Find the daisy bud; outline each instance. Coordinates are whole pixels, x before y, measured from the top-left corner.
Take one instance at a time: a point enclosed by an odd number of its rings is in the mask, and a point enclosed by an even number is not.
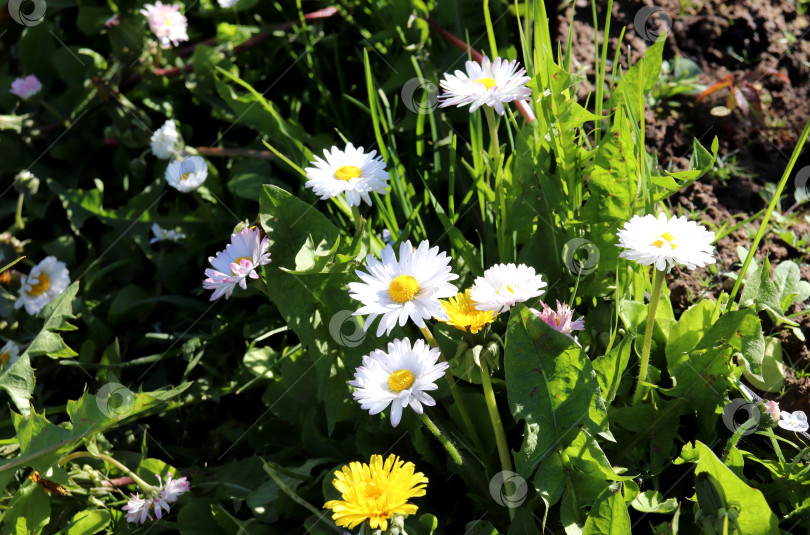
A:
[[[774,401],[767,401],[763,400],[757,403],[757,408],[759,409],[761,417],[760,423],[766,426],[773,428],[777,426],[780,419],[781,412],[778,403]]]
[[[17,191],[21,193],[36,194],[40,185],[40,181],[34,174],[27,170],[21,170],[16,176],[14,182],[14,186]]]

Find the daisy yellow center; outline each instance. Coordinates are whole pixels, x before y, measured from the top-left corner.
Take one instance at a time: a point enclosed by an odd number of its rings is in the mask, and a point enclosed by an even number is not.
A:
[[[50,279],[48,275],[44,273],[40,273],[37,277],[37,283],[33,284],[28,294],[33,297],[37,297],[47,291],[50,286]]]
[[[493,78],[489,77],[483,77],[476,80],[475,79],[475,83],[479,83],[483,85],[488,90],[496,86],[496,82]]]
[[[408,499],[425,495],[425,485],[429,482],[422,472],[415,473],[413,463],[405,463],[392,454],[385,460],[379,455],[373,455],[369,464],[354,462],[335,473],[334,486],[341,494],[341,499],[328,501],[323,507],[333,510],[332,518],[338,526],[353,529],[362,523],[367,521],[371,529],[388,530],[388,522],[395,514],[412,515],[417,512],[417,506],[408,503]]]
[[[165,15],[164,20],[166,26],[171,26],[171,22],[168,16],[166,16]]]
[[[335,178],[339,180],[350,181],[351,179],[360,177],[362,171],[357,166],[343,166],[339,168],[335,171]]]
[[[417,280],[413,277],[409,275],[399,275],[393,279],[389,285],[388,291],[391,298],[398,303],[404,303],[413,300],[416,295],[419,291],[419,285]]]
[[[412,372],[406,369],[401,369],[392,373],[387,380],[389,387],[393,392],[398,393],[409,388],[414,384],[415,378]]]
[[[180,180],[183,181],[187,180],[188,178],[191,174],[191,172],[188,172],[181,175]]]
[[[671,233],[665,232],[658,237],[652,244],[654,246],[660,249],[667,242],[673,250],[678,246],[672,242],[676,239]]]
[[[501,295],[507,292],[510,294],[514,295],[514,289],[511,285],[507,284],[505,281],[500,283],[498,287],[497,294]]]
[[[241,261],[243,260],[247,260],[253,263],[253,259],[249,257],[243,256],[237,258],[232,262],[238,265],[241,265]],[[232,276],[236,276],[236,272],[235,274],[232,269],[231,272]]]
[[[9,353],[0,353],[0,366],[4,366],[6,365],[10,362],[10,358],[11,358]]]

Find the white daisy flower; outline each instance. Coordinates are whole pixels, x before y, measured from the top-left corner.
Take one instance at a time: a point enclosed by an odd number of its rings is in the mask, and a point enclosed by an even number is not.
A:
[[[207,178],[208,170],[205,160],[201,157],[196,155],[187,157],[181,161],[176,159],[171,161],[167,167],[165,177],[169,185],[182,192],[188,192],[196,190]]]
[[[221,8],[229,8],[234,6],[240,1],[238,0],[218,0],[218,3]]]
[[[170,159],[177,149],[180,137],[174,120],[169,119],[159,128],[152,134],[150,144],[153,155],[160,159]]]
[[[9,341],[0,350],[0,369],[7,368],[14,364],[19,358],[20,349],[18,345]]]
[[[689,270],[715,263],[714,248],[711,244],[715,238],[715,234],[696,222],[688,221],[685,216],[678,217],[674,216],[668,220],[664,213],[660,213],[657,218],[653,215],[635,216],[618,232],[619,242],[618,246],[627,249],[619,255],[644,265],[654,265],[658,271],[668,271],[676,264],[685,265]]]
[[[353,398],[361,403],[361,409],[368,410],[371,415],[380,413],[390,405],[391,409],[390,417],[392,426],[396,427],[400,423],[403,409],[409,405],[418,414],[423,414],[423,405],[434,406],[437,402],[425,392],[439,388],[434,382],[444,375],[449,364],[445,362],[437,363],[441,351],[437,348],[429,348],[421,338],[412,345],[408,338],[388,342],[388,352],[379,349],[363,357],[362,365],[356,369],[355,379],[348,383],[358,389],[353,392]]]
[[[27,277],[23,277],[21,281],[20,294],[15,303],[15,308],[19,309],[24,306],[27,312],[32,315],[39,313],[41,309],[65,290],[70,284],[69,272],[64,262],[59,261],[53,256],[48,256],[33,268]]]
[[[177,242],[187,237],[184,233],[173,230],[169,230],[162,228],[159,224],[155,223],[151,226],[151,230],[154,236],[150,241],[150,245],[161,241],[168,241]]]
[[[178,500],[179,496],[189,491],[190,489],[190,484],[185,476],[178,479],[173,480],[171,473],[169,473],[165,484],[161,486],[161,497],[167,502],[172,503]],[[159,475],[158,478],[160,480]]]
[[[159,40],[162,48],[170,48],[178,45],[180,41],[188,41],[187,28],[187,20],[185,16],[180,13],[180,4],[164,4],[158,0],[155,4],[146,4],[139,12],[146,16],[151,30]]]
[[[31,74],[23,78],[17,78],[12,82],[10,92],[24,100],[28,99],[40,92],[42,88],[42,84],[35,75]]]
[[[344,152],[333,146],[330,151],[324,150],[325,160],[315,156],[315,161],[310,163],[315,166],[304,169],[309,180],[304,184],[323,200],[345,193],[346,200],[350,206],[358,206],[362,200],[371,206],[370,191],[385,195],[387,191],[386,182],[389,178],[389,174],[385,169],[385,163],[381,156],[376,156],[376,150],[366,154],[363,147],[356,148],[349,142]]]
[[[209,261],[215,269],[206,269],[205,273],[208,278],[203,281],[203,288],[215,291],[210,299],[215,300],[224,295],[228,299],[237,284],[243,289],[247,289],[246,282],[247,277],[255,279],[259,278],[256,267],[270,263],[269,240],[266,236],[261,240],[259,228],[244,228],[239,233],[231,235],[231,243],[214,257],[209,257]]]
[[[541,296],[544,292],[543,288],[548,285],[542,279],[542,275],[536,274],[534,268],[521,264],[517,265],[511,264],[497,264],[485,271],[483,277],[477,277],[470,289],[470,298],[477,303],[476,308],[483,311],[491,310],[497,313],[501,313],[509,309],[519,302],[524,302],[530,299]]]
[[[781,411],[781,417],[778,423],[780,427],[789,431],[802,432],[806,432],[810,427],[808,424],[807,415],[802,411],[796,411],[792,413],[785,411]]]
[[[364,281],[349,283],[350,296],[364,304],[353,315],[369,315],[364,325],[365,330],[379,315],[383,315],[377,329],[377,337],[385,331],[388,335],[397,324],[403,326],[409,318],[420,328],[425,327],[424,319],[433,317],[444,320],[448,318],[441,305],[440,299],[455,296],[458,290],[450,281],[458,278],[449,267],[450,258],[436,247],[430,249],[427,241],[423,241],[416,250],[409,241],[400,244],[399,261],[395,256],[393,248],[390,244],[381,252],[381,262],[369,254],[366,259],[368,273],[358,270],[354,272]]]
[[[440,97],[440,107],[470,105],[470,114],[483,105],[493,107],[501,115],[505,114],[503,104],[513,101],[522,101],[530,99],[532,90],[525,86],[532,79],[525,75],[525,69],[519,68],[516,60],[509,62],[498,57],[492,63],[486,55],[480,64],[474,61],[466,61],[466,73],[457,69],[454,74],[444,73],[445,79],[439,82],[444,92]]]
[[[146,522],[147,518],[151,520],[153,518],[149,514],[150,509],[154,507],[154,500],[150,498],[142,498],[136,493],[135,495],[131,495],[131,498],[126,505],[121,508],[126,512],[125,519],[131,523],[142,524]],[[156,511],[160,511],[160,507],[156,507]]]

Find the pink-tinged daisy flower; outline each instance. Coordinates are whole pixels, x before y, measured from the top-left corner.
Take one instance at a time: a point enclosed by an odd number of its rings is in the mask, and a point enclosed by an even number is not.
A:
[[[690,270],[710,264],[715,263],[713,242],[715,238],[715,234],[696,222],[687,220],[685,216],[668,218],[662,211],[657,217],[652,215],[635,216],[618,232],[619,242],[618,246],[627,249],[621,252],[620,257],[635,261],[643,265],[654,265],[658,271],[668,271],[677,264],[686,266]]]
[[[246,290],[247,277],[255,279],[259,278],[256,267],[270,263],[269,240],[266,236],[261,240],[259,228],[245,228],[238,233],[231,236],[231,243],[214,257],[209,257],[209,261],[214,269],[206,269],[205,273],[208,278],[203,281],[203,288],[215,290],[210,300],[215,300],[224,295],[228,299],[237,285]]]
[[[23,99],[23,100],[27,100],[41,91],[42,85],[38,78],[32,74],[24,78],[17,78],[12,82],[10,92]]]
[[[162,485],[161,496],[166,502],[172,503],[178,500],[178,497],[190,490],[190,484],[185,476],[178,479],[173,480],[171,473],[168,473],[165,485]]]
[[[125,515],[127,522],[139,524],[145,523],[147,519],[153,519],[149,513],[149,512],[154,506],[154,501],[150,498],[148,499],[142,498],[136,493],[135,495],[131,495],[131,498],[126,505],[122,507],[122,510],[126,511],[126,515]]]
[[[557,300],[557,310],[555,311],[544,302],[540,301],[543,308],[542,312],[534,309],[529,310],[542,320],[553,329],[563,334],[576,341],[572,334],[575,331],[580,331],[585,329],[584,317],[580,316],[577,320],[573,320],[574,312],[572,308],[567,304],[561,303]]]
[[[526,85],[531,79],[525,75],[525,69],[519,68],[516,60],[509,62],[498,57],[491,63],[488,57],[483,57],[481,64],[474,61],[466,61],[466,73],[458,70],[453,74],[444,73],[445,79],[439,82],[444,92],[440,97],[440,107],[470,105],[470,114],[483,105],[492,107],[501,115],[505,114],[503,104],[513,101],[525,101],[531,97],[531,91]]]
[[[437,247],[430,248],[428,241],[421,242],[418,248],[414,248],[409,240],[400,245],[398,260],[391,245],[386,246],[381,253],[381,261],[368,254],[366,261],[368,273],[358,270],[354,271],[362,281],[349,283],[350,297],[364,304],[353,315],[369,315],[364,325],[366,330],[377,317],[382,315],[377,330],[377,336],[390,333],[398,323],[402,327],[410,319],[420,328],[425,327],[424,319],[434,318],[448,320],[439,299],[455,296],[458,291],[449,281],[457,279],[458,275],[453,274],[449,265],[451,259]]]
[[[392,426],[396,427],[400,423],[403,409],[409,405],[417,414],[423,414],[423,405],[434,406],[437,402],[426,392],[438,389],[435,382],[444,375],[449,364],[445,362],[439,363],[440,350],[436,348],[429,348],[421,338],[415,342],[412,348],[409,338],[388,342],[388,352],[379,349],[363,357],[362,365],[356,369],[355,379],[348,383],[358,389],[353,392],[353,398],[361,403],[361,408],[373,415],[381,412],[390,405],[391,409],[390,419]]]
[[[170,48],[178,45],[180,41],[188,41],[187,28],[187,18],[181,13],[179,4],[164,4],[158,0],[155,4],[146,4],[140,12],[146,16],[151,30],[159,40],[162,48]]]
[[[497,264],[485,271],[483,277],[477,277],[469,291],[470,298],[477,303],[475,307],[481,311],[491,310],[498,314],[510,309],[517,303],[541,296],[544,292],[543,288],[547,285],[542,279],[542,275],[536,274],[534,268],[521,264],[517,265],[511,264]]]

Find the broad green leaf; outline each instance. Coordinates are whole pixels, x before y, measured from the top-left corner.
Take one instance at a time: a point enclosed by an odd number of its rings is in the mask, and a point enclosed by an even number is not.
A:
[[[10,366],[4,366],[0,372],[0,389],[5,390],[11,398],[18,411],[24,414],[28,413],[30,409],[29,404],[35,384],[34,371],[30,364],[30,359],[27,354],[23,354],[19,359]]]
[[[681,316],[677,323],[671,328],[666,347],[666,353],[668,361],[673,362],[695,347],[712,324],[712,317],[716,306],[716,302],[704,299],[688,308]]]
[[[785,384],[786,375],[786,368],[783,362],[783,351],[780,339],[772,337],[765,337],[765,349],[761,369],[761,378],[747,371],[744,372],[745,377],[753,387],[767,392],[780,393]]]
[[[28,535],[33,534],[38,535],[45,526],[49,523],[51,512],[49,495],[39,486],[30,482],[22,486],[9,501],[4,504],[7,508],[2,517],[3,526],[2,535]]]
[[[42,415],[33,411],[25,416],[12,412],[11,417],[18,437],[20,449],[19,455],[0,464],[0,478],[4,473],[13,471],[25,466],[31,467],[45,473],[59,458],[79,446],[82,441],[117,425],[122,420],[159,405],[187,389],[192,383],[184,383],[173,389],[135,394],[121,385],[110,383],[101,389],[98,396],[85,392],[79,400],[69,400],[66,409],[70,422],[59,425],[53,424]],[[115,403],[115,399],[124,399],[123,403]]]
[[[627,336],[607,354],[599,357],[592,361],[605,403],[609,405],[614,400],[628,364],[631,351],[633,337]]]
[[[776,285],[770,278],[770,264],[767,257],[766,257],[762,266],[746,278],[744,288],[740,297],[740,307],[754,307],[757,312],[766,310],[775,316],[779,322],[785,323],[792,326],[796,326],[797,324],[784,316],[784,312],[780,303],[780,292]]]
[[[639,120],[642,116],[646,105],[644,95],[650,92],[657,82],[661,67],[663,50],[665,42],[665,36],[661,36],[653,45],[648,48],[643,57],[626,72],[621,78],[613,91],[605,109],[610,110],[630,102],[632,116]]]
[[[520,451],[515,454],[517,472],[525,479],[530,479],[538,464],[554,450],[567,447],[578,435],[580,427],[596,434],[606,429],[606,410],[591,363],[581,348],[569,338],[552,329],[524,306],[520,305],[512,310],[507,330],[504,363],[509,405],[515,420],[525,420],[524,440]]]
[[[743,532],[747,535],[777,535],[781,532],[778,527],[779,522],[764,497],[761,491],[750,487],[721,462],[709,447],[697,440],[694,447],[690,444],[686,444],[683,449],[687,456],[690,449],[697,454],[697,464],[695,470],[695,474],[706,472],[714,476],[721,486],[729,505],[734,507],[739,511],[738,522]]]
[[[79,282],[75,281],[55,299],[50,302],[40,311],[39,316],[45,319],[44,327],[23,354],[33,357],[44,355],[54,358],[63,358],[75,356],[78,354],[68,347],[56,331],[71,331],[77,329],[67,321],[75,318],[72,311],[72,302],[79,290]]]
[[[674,498],[664,499],[660,492],[653,490],[648,490],[637,495],[629,504],[636,510],[643,513],[671,513],[677,510],[678,506],[678,501]]]
[[[583,535],[625,535],[631,533],[631,524],[627,506],[622,495],[620,484],[614,484],[607,488],[599,495],[591,508],[584,526]]]
[[[66,530],[65,535],[93,535],[99,532],[108,526],[111,521],[111,516],[109,512],[105,510],[85,510],[76,513],[70,522],[75,522]]]
[[[676,172],[668,172],[666,176],[651,176],[653,183],[664,188],[664,190],[656,192],[654,196],[656,201],[662,200],[681,190],[698,179],[711,169],[716,160],[718,148],[718,138],[714,137],[711,147],[711,153],[704,148],[700,143],[698,139],[693,139],[693,149],[688,170]]]
[[[796,302],[800,303],[810,298],[810,283],[802,280],[799,266],[794,262],[788,260],[780,263],[774,270],[773,277],[778,293],[778,298],[782,312],[787,312],[792,304]]]

